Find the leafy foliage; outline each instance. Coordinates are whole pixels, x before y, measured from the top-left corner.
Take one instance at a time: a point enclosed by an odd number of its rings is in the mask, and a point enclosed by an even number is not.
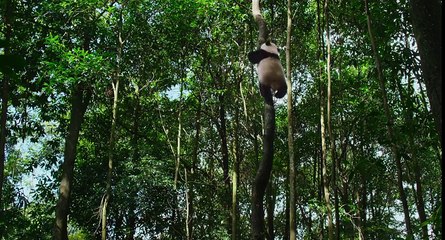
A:
[[[254,70],[247,60],[247,53],[256,47],[256,25],[251,16],[250,1],[171,0],[101,1],[97,0],[57,1],[30,1],[14,0],[12,37],[7,47],[5,40],[5,11],[1,10],[0,29],[0,79],[10,78],[5,171],[0,229],[3,239],[51,239],[63,154],[64,139],[68,132],[70,100],[77,86],[94,94],[83,121],[78,144],[68,228],[70,239],[94,239],[100,236],[100,206],[106,187],[109,151],[113,151],[112,197],[108,214],[108,236],[112,239],[185,239],[188,233],[192,239],[228,239],[232,233],[230,216],[237,215],[237,239],[250,239],[251,188],[262,150],[262,103]],[[333,134],[326,139],[334,142],[335,152],[328,155],[329,190],[338,189],[339,239],[354,239],[360,233],[367,239],[404,239],[406,235],[402,218],[403,213],[396,181],[396,168],[387,134],[387,117],[383,110],[382,99],[367,29],[363,3],[359,1],[329,1],[332,92],[331,121]],[[395,144],[401,151],[403,181],[416,238],[422,238],[422,227],[426,226],[431,240],[442,237],[441,168],[442,150],[434,126],[419,66],[419,58],[409,19],[407,1],[387,2],[376,1],[370,4],[370,9],[394,122]],[[293,1],[293,26],[291,52],[295,140],[297,232],[300,239],[326,238],[326,207],[322,192],[320,115],[321,89],[326,87],[326,27],[321,1]],[[273,207],[275,239],[285,239],[289,231],[287,210],[288,180],[287,114],[285,100],[278,100],[276,104],[276,133],[272,181],[267,192],[267,208]],[[274,40],[280,45],[285,44],[286,10],[284,1],[263,0],[262,7]],[[113,87],[111,83],[118,73],[121,80],[117,116],[115,149],[108,149],[112,117]],[[238,175],[236,211],[232,211],[233,172]],[[422,222],[419,217],[419,197],[424,197],[423,206],[427,219]],[[176,159],[179,159],[179,181],[175,182]],[[337,179],[333,181],[332,165],[337,163]],[[228,151],[228,170],[224,164],[225,146]],[[10,49],[10,55],[3,54],[6,47]],[[187,222],[193,227],[187,233]],[[228,182],[223,175],[229,173]]]

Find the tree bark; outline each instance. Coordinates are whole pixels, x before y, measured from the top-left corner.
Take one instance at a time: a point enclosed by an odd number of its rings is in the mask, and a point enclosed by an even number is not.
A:
[[[117,117],[117,110],[119,88],[121,73],[120,64],[122,60],[122,54],[124,41],[122,38],[122,6],[119,11],[119,16],[117,34],[117,42],[116,63],[116,67],[112,84],[113,90],[112,120],[111,125],[109,142],[108,163],[107,183],[105,196],[102,205],[102,240],[106,240],[107,236],[106,226],[107,222],[107,210],[109,202],[112,196],[112,185],[113,165],[113,161],[115,149],[115,136]]]
[[[441,1],[437,0],[410,0],[411,14],[411,20],[420,58],[422,73],[431,107],[437,130],[440,138],[441,144],[443,144],[442,125],[442,34],[442,10]]]
[[[133,150],[133,156],[132,158],[134,163],[140,163],[140,153],[138,144],[140,139],[139,130],[141,110],[139,91],[138,87],[135,92],[136,98],[136,105],[134,109],[133,124],[133,132],[131,142]],[[136,212],[136,203],[135,199],[137,199],[137,190],[132,187],[129,197],[128,219],[126,225],[126,230],[127,228],[125,239],[130,240],[134,239],[134,236],[136,232],[136,223],[137,219]]]
[[[332,210],[330,201],[329,184],[327,172],[327,149],[325,139],[326,139],[325,132],[326,132],[325,128],[324,105],[324,88],[322,82],[320,85],[320,113],[321,139],[322,155],[321,159],[322,177],[323,193],[326,206],[327,210],[328,226],[328,236],[329,240],[333,240],[334,237],[333,232]]]
[[[407,91],[406,93],[400,81],[396,82],[397,86],[400,96],[401,101],[404,107],[404,116],[407,128],[408,141],[411,147],[410,150],[406,151],[410,152],[412,157],[408,160],[413,164],[414,178],[416,188],[413,187],[414,197],[420,222],[423,223],[421,227],[422,231],[422,239],[428,239],[428,228],[429,224],[426,224],[427,219],[425,211],[425,204],[423,194],[422,179],[422,166],[419,165],[419,159],[417,155],[415,139],[414,132],[415,134],[415,125],[413,122],[413,118],[414,110],[413,101],[412,97],[414,93],[413,80],[408,73],[404,73],[408,78]],[[408,48],[409,44],[406,40],[405,43]]]
[[[322,78],[322,71],[320,66],[319,72],[320,76],[320,123],[321,145],[321,184],[322,192],[327,210],[326,210],[328,221],[328,239],[333,240],[334,237],[333,232],[333,227],[332,212],[330,200],[329,185],[327,170],[327,150],[326,143],[325,114],[324,103],[325,99],[324,86]],[[319,0],[317,2],[318,29],[318,37],[319,47],[322,51],[319,50],[318,55],[319,59],[325,58],[324,57],[323,37],[322,30],[320,12],[321,8]],[[327,59],[327,66],[329,67],[330,63],[330,59]],[[324,2],[324,9],[327,5],[327,2]],[[323,235],[323,231],[321,231],[321,238]]]
[[[240,169],[240,165],[242,158],[240,143],[240,112],[239,108],[235,108],[235,116],[234,129],[235,127],[234,136],[234,160],[232,174],[232,222],[231,220],[232,228],[231,232],[232,236],[232,240],[239,239],[240,235],[239,230],[239,216],[238,197],[239,173]],[[238,86],[238,91],[242,94],[242,89],[241,80],[240,80]],[[236,104],[239,105],[241,99],[237,98]],[[240,54],[240,63],[242,60]],[[240,79],[242,79],[241,75]]]
[[[252,233],[252,238],[256,240],[264,240],[266,235],[264,223],[264,214],[263,199],[272,168],[273,156],[273,143],[275,132],[275,112],[272,94],[264,98],[264,115],[263,158],[261,161],[254,180],[252,192],[252,213],[251,217]],[[266,41],[268,36],[266,24],[261,15],[259,5],[259,0],[252,0],[252,14],[259,27],[259,33],[258,42],[259,46]]]
[[[336,168],[337,164],[335,142],[335,138],[333,134],[332,128],[331,107],[332,103],[331,80],[331,51],[329,14],[328,10],[329,4],[329,0],[325,0],[325,13],[326,31],[327,53],[327,79],[328,83],[327,90],[327,128],[329,136],[330,150],[331,153],[330,156],[332,164],[332,188],[334,191],[334,200],[335,224],[335,235],[336,239],[340,240],[340,229],[339,206],[337,186],[337,170]]]
[[[231,218],[230,214],[231,210],[231,201],[229,167],[229,155],[227,141],[227,133],[226,120],[225,113],[226,115],[225,106],[225,97],[222,93],[219,97],[220,106],[219,107],[219,128],[218,128],[221,141],[222,166],[223,170],[223,180],[225,188],[224,201],[224,206],[227,214],[226,223],[226,228],[229,235],[231,235]]]
[[[292,86],[291,79],[292,81],[291,66],[291,57],[290,53],[291,43],[292,17],[291,19],[291,0],[287,0],[287,30],[286,53],[286,67],[287,97],[287,102],[288,124],[288,140],[289,162],[289,227],[289,240],[296,240],[296,225],[295,220],[296,216],[295,205],[296,192],[295,185],[295,159],[294,150],[293,127],[293,115],[292,111],[293,107],[292,90]]]
[[[111,198],[112,193],[111,189],[112,185],[113,163],[113,160],[115,148],[115,131],[116,127],[117,107],[118,100],[119,82],[119,76],[115,76],[115,82],[112,83],[114,95],[112,109],[112,120],[110,134],[109,142],[108,163],[107,182],[106,189],[106,193],[102,203],[102,240],[105,240],[107,237],[106,226],[107,210],[108,204]]]
[[[198,95],[198,106],[196,114],[195,125],[195,133],[193,147],[192,164],[190,172],[190,180],[188,186],[188,210],[189,215],[186,222],[186,229],[188,233],[187,240],[193,240],[194,220],[193,216],[195,211],[194,206],[194,186],[193,182],[194,178],[194,173],[196,169],[197,164],[198,164],[199,142],[201,127],[201,95]]]
[[[70,123],[68,129],[68,133],[65,139],[64,157],[64,161],[62,164],[62,173],[61,182],[59,190],[59,198],[56,206],[55,215],[55,223],[53,231],[53,239],[58,240],[68,240],[67,225],[67,219],[71,197],[71,190],[73,182],[73,175],[75,162],[77,151],[77,145],[82,123],[84,119],[84,115],[89,104],[92,94],[91,86],[81,82],[74,86],[73,92],[71,98],[71,104]],[[91,38],[88,32],[84,32],[84,39],[83,48],[85,51],[89,50],[89,46]]]
[[[252,215],[251,219],[252,223],[252,229],[253,239],[258,240],[263,240],[266,236],[264,224],[264,217],[263,200],[265,192],[272,168],[273,156],[273,141],[275,133],[275,111],[271,94],[269,99],[265,99],[264,112],[264,128],[263,145],[264,143],[263,152],[263,158],[260,164],[256,174],[253,186],[252,195]]]
[[[182,114],[183,94],[183,84],[181,80],[180,86],[180,90],[178,116],[178,124],[177,143],[176,155],[175,164],[175,168],[174,185],[174,189],[176,192],[178,179],[180,165],[181,147],[181,143],[182,123]]]
[[[272,181],[269,181],[266,191],[266,205],[267,219],[266,217],[267,223],[267,239],[269,240],[273,240],[275,237],[274,226],[274,222],[275,202],[275,192],[273,188],[273,184]]]
[[[1,98],[2,105],[1,106],[0,131],[0,220],[3,216],[3,208],[4,204],[2,200],[3,187],[4,179],[4,169],[6,158],[5,152],[7,132],[7,124],[9,93],[9,85],[10,77],[8,71],[3,72],[3,76]],[[12,31],[12,26],[13,8],[11,0],[5,0],[5,13],[3,17],[4,23],[6,28],[5,31],[5,36],[4,56],[9,56],[11,52],[10,47],[11,43]],[[3,235],[3,227],[0,230],[0,240]]]
[[[56,221],[54,229],[54,240],[68,240],[67,229],[67,216],[69,212],[69,206],[71,198],[71,189],[73,181],[73,174],[76,155],[76,150],[78,142],[78,139],[85,113],[91,97],[91,91],[82,84],[78,84],[73,91],[71,103],[71,111],[70,122],[68,130],[68,134],[65,140],[64,161],[62,165],[62,177],[59,193],[59,199],[56,206]]]

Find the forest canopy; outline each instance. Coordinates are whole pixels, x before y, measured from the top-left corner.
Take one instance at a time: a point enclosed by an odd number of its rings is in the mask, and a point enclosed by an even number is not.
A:
[[[264,100],[260,93],[256,66],[247,59],[248,53],[258,48],[258,26],[252,14],[252,1],[242,0],[0,0],[0,79],[1,83],[0,152],[0,239],[252,239],[252,193],[265,146],[264,127],[267,122]],[[280,47],[280,60],[288,77],[288,95],[281,99],[273,98],[274,114],[273,160],[264,195],[263,231],[258,239],[442,239],[442,85],[441,0],[360,1],[324,0],[262,0],[261,5],[262,16],[267,23],[270,39]]]

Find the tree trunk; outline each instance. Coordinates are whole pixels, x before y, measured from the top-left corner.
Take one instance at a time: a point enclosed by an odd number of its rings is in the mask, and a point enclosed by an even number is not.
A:
[[[192,215],[190,213],[190,193],[188,177],[188,172],[187,168],[184,168],[184,177],[185,193],[186,217],[185,222],[186,238],[187,240],[192,239],[191,236],[189,225],[189,221],[190,221]]]
[[[102,209],[102,240],[106,240],[107,236],[106,226],[107,222],[107,210],[109,202],[112,196],[112,189],[111,191],[112,184],[113,166],[113,162],[115,147],[115,133],[117,117],[117,108],[119,88],[120,78],[121,73],[120,64],[122,60],[122,53],[124,41],[123,41],[121,33],[122,31],[122,7],[119,13],[118,28],[117,37],[116,70],[112,84],[113,92],[112,118],[109,142],[108,163],[107,183],[105,197],[103,198]]]
[[[239,108],[235,108],[234,135],[234,160],[232,174],[232,222],[231,220],[232,228],[231,232],[232,236],[232,240],[239,239],[240,235],[239,230],[239,218],[238,199],[237,190],[238,192],[239,178],[240,164],[242,159],[242,155],[240,147],[240,123],[239,125],[240,119],[240,112]],[[238,91],[242,94],[242,89],[241,80],[240,80],[238,86]],[[240,104],[240,100],[238,97],[237,100],[236,105]],[[243,60],[239,58],[240,62]],[[240,79],[242,79],[241,75]]]
[[[329,0],[325,0],[325,13],[326,31],[327,53],[327,79],[328,83],[327,90],[327,127],[329,136],[330,148],[330,152],[331,152],[330,156],[332,164],[332,187],[334,191],[334,208],[336,223],[335,235],[336,239],[340,240],[340,229],[339,206],[337,186],[337,170],[336,168],[337,164],[335,142],[335,138],[333,134],[332,128],[331,109],[332,102],[331,83],[331,54],[330,29],[329,14],[328,10],[329,4]]]
[[[140,163],[140,155],[139,148],[138,144],[140,139],[139,132],[139,127],[141,107],[139,93],[139,89],[137,89],[135,93],[136,97],[136,105],[134,110],[133,123],[133,132],[131,142],[132,147],[134,150],[132,159],[133,163]],[[127,228],[125,239],[128,240],[133,240],[136,232],[136,219],[137,221],[136,212],[136,208],[137,190],[132,187],[130,194],[128,198],[129,203],[128,214],[128,220],[125,227]]]
[[[357,209],[355,214],[356,218],[356,220],[352,220],[352,222],[356,222],[355,226],[358,232],[358,240],[364,240],[364,237],[362,229],[362,225],[361,216],[360,212],[362,211],[359,209],[361,208]],[[355,196],[356,194],[356,202],[359,207],[361,202],[360,197],[360,189],[359,187],[356,191]]]
[[[251,217],[252,231],[252,238],[256,240],[264,240],[266,235],[264,223],[264,216],[263,199],[272,168],[273,156],[273,143],[275,132],[275,112],[272,94],[264,99],[264,115],[263,158],[261,161],[254,180],[252,192],[252,213]],[[259,0],[252,0],[252,14],[259,27],[259,33],[258,42],[259,46],[267,40],[268,34],[266,24],[261,15],[259,5]]]
[[[172,209],[173,207],[171,219],[172,223],[170,227],[170,233],[172,236],[176,236],[184,230],[181,226],[180,223],[181,216],[180,211],[179,200],[177,188],[179,175],[179,170],[181,163],[181,148],[182,118],[183,96],[183,83],[181,79],[180,88],[179,104],[178,115],[178,125],[177,142],[175,160],[175,164],[174,189],[175,195],[173,200]],[[182,234],[178,235],[183,236]],[[173,153],[175,153],[174,151],[173,149]]]
[[[181,148],[181,143],[182,123],[182,113],[183,93],[183,84],[181,81],[180,86],[179,106],[178,119],[178,125],[177,142],[176,157],[175,162],[175,166],[174,185],[174,189],[176,192],[178,179],[180,164],[180,160],[181,152],[180,154]]]
[[[275,238],[274,225],[274,221],[275,201],[275,192],[273,188],[273,184],[272,181],[269,181],[266,191],[266,202],[267,222],[267,238],[268,240],[272,240]]]
[[[232,230],[231,235],[232,233],[231,239],[234,240],[238,239],[238,218],[239,220],[238,205],[237,192],[238,184],[239,166],[236,162],[235,165],[235,169],[233,170],[232,177],[232,225]]]
[[[86,111],[92,95],[91,87],[83,83],[78,83],[74,88],[71,98],[71,104],[70,123],[68,129],[68,133],[65,139],[64,157],[64,161],[62,165],[62,173],[61,182],[59,190],[59,197],[55,211],[55,225],[53,231],[53,239],[58,240],[68,240],[67,225],[67,218],[69,211],[69,206],[71,198],[71,189],[73,181],[73,175],[78,141],[81,125],[84,119],[84,115]],[[90,39],[91,39],[87,31],[84,35],[83,49],[87,51],[89,49]]]
[[[412,97],[414,93],[413,80],[408,73],[404,73],[408,78],[407,91],[406,94],[400,82],[401,81],[397,81],[397,86],[400,96],[401,101],[404,106],[405,116],[405,120],[407,127],[409,130],[407,133],[408,137],[408,141],[413,150],[408,150],[411,154],[412,158],[409,158],[409,162],[413,163],[414,177],[416,188],[413,190],[416,202],[417,211],[419,216],[419,219],[422,224],[421,228],[422,230],[422,239],[428,239],[428,224],[426,224],[427,219],[425,211],[425,205],[423,196],[422,183],[421,179],[422,177],[422,166],[419,165],[419,160],[417,154],[416,148],[415,137],[413,134],[415,132],[415,126],[413,122],[413,116],[414,110],[413,101]],[[409,43],[405,41],[407,48]]]
[[[436,126],[442,144],[443,144],[442,125],[442,34],[442,10],[441,1],[437,0],[410,0],[411,12],[411,19],[419,53],[423,78],[426,86],[427,92]]]
[[[326,138],[324,104],[325,97],[323,80],[322,79],[322,71],[320,66],[319,72],[320,76],[320,123],[321,145],[321,176],[322,192],[327,210],[328,226],[328,236],[329,240],[333,240],[333,228],[332,211],[330,201],[329,184],[327,172],[327,157]],[[320,16],[320,9],[321,7],[319,1],[317,1],[318,23],[318,32],[319,36],[318,38],[319,46],[324,52],[323,41],[323,37]],[[324,58],[324,53],[323,55],[319,49],[318,55],[320,59]],[[328,58],[327,62],[328,68],[330,63]],[[327,4],[325,3],[325,9]],[[322,237],[322,231],[321,234]]]
[[[188,192],[188,218],[186,222],[186,226],[188,234],[187,240],[192,240],[193,238],[194,221],[193,217],[194,213],[194,187],[193,183],[194,175],[198,161],[199,142],[201,127],[201,95],[198,94],[198,105],[195,122],[195,133],[193,146],[192,165],[190,172],[191,181],[189,181],[187,194]]]
[[[78,84],[75,88],[72,96],[71,105],[71,111],[70,122],[68,130],[68,134],[65,140],[64,161],[62,165],[62,176],[59,194],[60,192],[59,199],[56,206],[56,221],[54,229],[54,239],[59,240],[68,240],[67,229],[67,216],[69,212],[69,206],[71,198],[71,189],[73,181],[73,173],[76,156],[76,149],[77,147],[79,134],[86,110],[90,100],[91,94],[90,90],[85,88],[84,84]]]
[[[7,124],[9,93],[9,85],[10,77],[8,72],[2,72],[3,76],[1,98],[2,105],[1,106],[0,131],[0,220],[3,216],[3,210],[4,204],[2,200],[3,187],[4,179],[4,168],[6,159],[5,152],[6,141],[7,133]],[[5,39],[4,56],[8,57],[11,53],[10,46],[11,46],[10,42],[12,35],[12,26],[13,8],[11,0],[5,0],[5,13],[3,17],[4,23],[6,28],[4,37]],[[3,227],[1,227],[0,232],[0,240],[3,236]]]
[[[392,153],[396,164],[397,172],[397,182],[399,191],[400,199],[402,204],[404,215],[405,224],[407,232],[407,238],[412,240],[413,235],[409,213],[409,209],[405,191],[403,187],[403,182],[401,158],[399,152],[397,144],[395,140],[393,128],[394,122],[389,107],[387,98],[387,94],[384,80],[379,57],[377,51],[376,42],[372,33],[371,22],[370,14],[367,0],[365,0],[365,10],[367,18],[368,31],[375,60],[377,70],[380,89],[382,96],[383,106],[387,120],[387,129],[389,141],[391,145]]]
[[[367,183],[365,179],[363,177],[362,179],[362,186],[360,189],[360,202],[358,203],[359,205],[359,218],[361,229],[361,233],[363,237],[363,239],[367,239],[367,206],[367,200],[368,194]]]
[[[221,142],[222,165],[223,171],[224,192],[225,192],[223,199],[223,204],[227,214],[226,223],[226,228],[229,236],[231,233],[231,215],[230,217],[231,207],[230,181],[229,170],[229,155],[227,141],[227,133],[226,120],[225,113],[226,115],[225,106],[225,98],[222,93],[219,97],[219,104],[220,102],[219,111],[219,126],[218,131],[220,136]]]
[[[332,212],[330,200],[329,185],[328,177],[327,172],[327,153],[325,140],[326,138],[325,134],[324,111],[324,94],[323,85],[321,82],[320,89],[320,118],[321,134],[322,156],[321,160],[322,164],[322,175],[323,193],[326,206],[327,210],[328,224],[328,236],[329,240],[333,240],[334,236],[333,234],[334,228],[333,230]]]
[[[119,78],[117,75],[115,81],[116,82],[112,83],[113,87],[114,97],[112,108],[112,120],[110,134],[109,142],[108,163],[107,182],[106,189],[106,193],[103,199],[102,206],[102,218],[101,216],[102,224],[102,240],[105,240],[107,237],[106,225],[107,211],[108,204],[111,198],[112,193],[111,190],[112,185],[113,163],[113,153],[115,150],[115,134],[116,124],[117,106],[118,98]]]
[[[265,99],[264,114],[264,128],[263,145],[264,143],[263,152],[263,158],[260,164],[257,172],[255,178],[253,186],[252,195],[252,215],[251,219],[252,223],[252,229],[253,239],[258,240],[263,240],[266,236],[264,224],[264,217],[263,200],[265,192],[272,168],[273,156],[273,142],[275,131],[275,110],[273,105],[272,94],[269,99]]]
[[[286,53],[286,69],[287,77],[286,75],[287,89],[287,102],[288,124],[288,140],[289,162],[289,227],[289,239],[294,240],[296,239],[295,208],[295,197],[296,193],[295,184],[295,161],[294,150],[293,127],[293,115],[292,110],[293,106],[292,91],[292,85],[291,81],[292,77],[291,70],[291,57],[290,53],[291,43],[292,17],[291,19],[291,0],[287,0],[287,30]]]

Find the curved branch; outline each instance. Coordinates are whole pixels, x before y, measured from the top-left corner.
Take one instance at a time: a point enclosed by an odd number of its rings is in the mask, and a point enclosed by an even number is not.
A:
[[[251,217],[252,233],[252,238],[256,240],[261,240],[265,239],[266,233],[264,221],[264,211],[263,202],[265,191],[269,181],[271,173],[273,160],[273,143],[275,132],[275,112],[272,95],[264,98],[264,119],[263,154],[263,158],[258,168],[253,185],[252,194],[252,213]],[[252,14],[259,27],[258,45],[259,47],[268,40],[268,33],[266,23],[262,17],[259,6],[259,0],[252,0]]]
[[[261,14],[259,0],[252,0],[252,14],[254,18],[254,19],[257,23],[259,28],[258,43],[258,47],[259,47],[268,40],[268,31],[266,23],[263,18]]]

